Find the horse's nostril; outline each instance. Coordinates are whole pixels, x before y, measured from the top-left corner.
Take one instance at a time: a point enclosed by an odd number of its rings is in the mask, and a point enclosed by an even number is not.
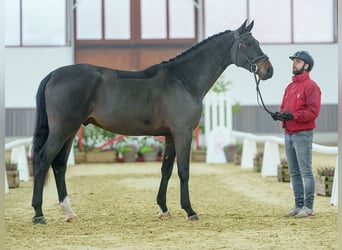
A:
[[[272,69],[271,67],[267,69],[267,75],[268,77],[272,77],[273,73],[273,67]]]

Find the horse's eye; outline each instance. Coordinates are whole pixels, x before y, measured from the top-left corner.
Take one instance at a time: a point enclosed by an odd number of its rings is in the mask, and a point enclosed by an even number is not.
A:
[[[240,42],[239,44],[239,48],[242,49],[246,49],[248,46],[249,45],[244,42]]]

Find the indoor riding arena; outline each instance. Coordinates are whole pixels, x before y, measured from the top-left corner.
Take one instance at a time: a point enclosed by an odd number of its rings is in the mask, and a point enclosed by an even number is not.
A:
[[[339,93],[342,51],[339,47],[342,10],[337,0],[85,0],[4,0],[0,7],[5,21],[0,23],[0,30],[4,30],[3,57],[3,76],[4,88],[4,154],[0,154],[0,160],[3,164],[3,201],[4,234],[0,229],[0,249],[13,250],[39,249],[43,250],[180,249],[231,249],[235,250],[266,249],[339,249],[342,236],[341,211],[338,205],[338,170],[342,156],[339,147],[342,137],[339,132],[342,97]],[[300,164],[300,174],[296,175],[292,169]],[[302,190],[305,185],[305,203],[301,202]],[[300,143],[289,141],[288,137],[299,138]],[[309,168],[312,148],[312,175]],[[310,197],[315,196],[312,210]],[[285,217],[291,210],[293,216]]]
[[[78,164],[68,168],[67,181],[71,203],[78,220],[75,224],[64,222],[64,213],[59,207],[55,184],[52,174],[47,182],[44,193],[44,206],[47,225],[33,225],[31,221],[34,211],[31,207],[32,181],[20,183],[20,188],[11,189],[5,199],[5,218],[6,228],[5,243],[6,249],[57,249],[208,249],[337,249],[337,206],[330,205],[330,197],[315,195],[315,217],[306,219],[282,217],[291,207],[293,202],[292,191],[288,182],[279,182],[276,177],[261,177],[260,173],[242,169],[233,163],[225,164],[216,164],[192,163],[190,171],[190,194],[194,209],[201,219],[197,221],[186,221],[185,212],[180,208],[179,181],[176,168],[169,183],[167,201],[172,218],[168,220],[158,220],[159,207],[156,203],[156,196],[160,180],[160,162],[146,163]],[[315,167],[335,164],[335,157],[315,153],[314,160]]]

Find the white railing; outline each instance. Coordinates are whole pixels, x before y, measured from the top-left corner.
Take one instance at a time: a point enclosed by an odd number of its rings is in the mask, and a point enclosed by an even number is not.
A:
[[[279,137],[275,136],[258,136],[253,134],[236,131],[231,132],[232,137],[239,138],[243,140],[243,148],[241,162],[241,167],[244,168],[249,169],[253,168],[253,159],[256,153],[257,149],[257,143],[264,143],[264,149],[262,167],[261,176],[277,176],[277,167],[280,162],[279,151],[279,145],[284,145],[284,138]],[[331,204],[336,205],[338,204],[338,147],[334,146],[326,146],[313,143],[312,148],[313,152],[325,154],[331,154],[336,155],[335,171],[331,199]]]
[[[11,151],[11,162],[16,163],[17,163],[18,169],[20,173],[19,176],[19,180],[22,181],[29,181],[29,173],[27,155],[26,151],[30,152],[27,154],[30,155],[30,153],[32,145],[32,137],[27,138],[19,139],[5,144],[5,151]],[[74,165],[74,153],[72,149],[68,159],[68,165]],[[7,175],[5,173],[5,193],[9,193]]]

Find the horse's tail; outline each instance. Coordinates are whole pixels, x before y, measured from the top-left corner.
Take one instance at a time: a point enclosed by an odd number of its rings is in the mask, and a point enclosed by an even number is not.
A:
[[[45,77],[41,82],[37,92],[36,99],[36,121],[34,133],[33,138],[32,157],[32,161],[34,168],[35,166],[35,156],[40,152],[46,141],[49,134],[49,128],[47,115],[46,108],[45,92],[45,88],[51,76],[51,73]]]

